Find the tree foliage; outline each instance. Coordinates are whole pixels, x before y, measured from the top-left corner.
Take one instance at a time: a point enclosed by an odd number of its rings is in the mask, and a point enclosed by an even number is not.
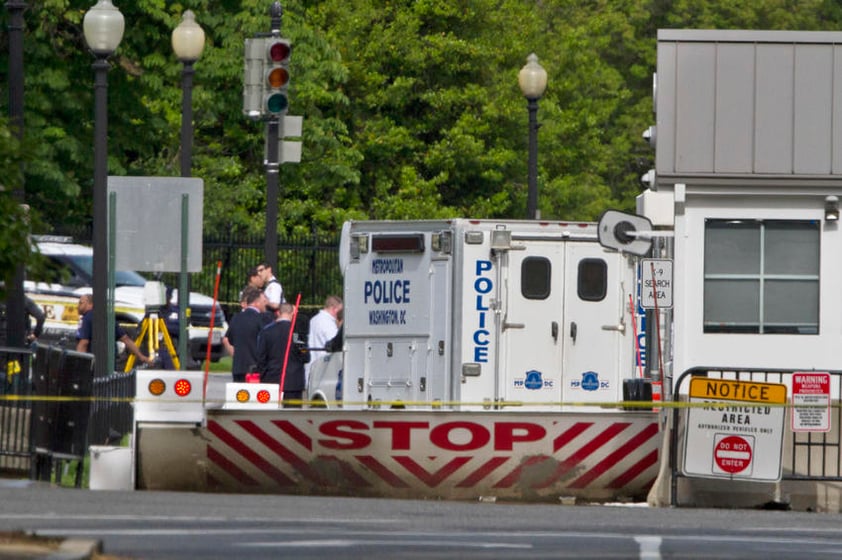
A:
[[[282,35],[292,40],[290,114],[305,116],[303,162],[280,167],[279,231],[336,230],[348,218],[524,217],[526,204],[527,104],[517,85],[517,73],[532,51],[549,73],[549,86],[539,105],[539,208],[546,219],[594,219],[606,208],[632,209],[641,176],[652,164],[653,154],[639,135],[652,121],[651,85],[658,27],[835,30],[842,21],[842,9],[832,0],[760,0],[749,3],[708,3],[691,0],[548,0],[290,0],[283,3]],[[126,33],[109,70],[109,174],[180,176],[181,66],[171,49],[170,34],[187,8],[194,11],[207,36],[205,52],[195,65],[193,175],[205,179],[205,231],[263,231],[265,211],[264,125],[242,115],[243,41],[269,29],[269,0],[116,1],[126,19]],[[47,226],[88,223],[91,213],[93,137],[93,61],[82,36],[82,21],[93,0],[45,0],[30,2],[25,17],[25,150],[18,146],[5,121],[0,121],[0,164],[5,186],[13,185],[23,161],[26,196],[35,220]],[[4,223],[25,225],[16,203],[3,191],[0,202]],[[0,233],[4,269],[18,234],[12,226]],[[0,74],[7,76],[8,50],[0,51]],[[0,40],[8,44],[5,12]]]

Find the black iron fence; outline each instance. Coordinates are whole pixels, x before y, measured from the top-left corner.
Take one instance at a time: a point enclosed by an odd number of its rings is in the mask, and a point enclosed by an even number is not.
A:
[[[93,355],[66,350],[56,346],[36,345],[33,350],[0,348],[0,362],[4,363],[8,373],[0,395],[0,470],[8,474],[27,475],[34,479],[49,480],[63,462],[83,460],[90,444],[118,444],[123,435],[131,432],[133,419],[131,402],[135,391],[135,373],[116,373],[99,378],[94,377]],[[81,485],[82,468],[77,468],[76,485]]]
[[[0,472],[28,473],[31,453],[29,437],[31,405],[31,385],[28,373],[30,368],[31,350],[27,349],[0,347],[0,361],[2,380],[0,384]]]
[[[302,305],[312,310],[319,309],[328,295],[342,295],[342,279],[338,261],[339,237],[337,233],[313,231],[309,234],[278,236],[278,270],[274,271],[284,290],[287,301],[293,301],[300,292]],[[246,283],[248,269],[255,266],[264,259],[264,236],[238,233],[231,231],[220,234],[204,234],[203,242],[202,272],[190,274],[191,290],[213,296],[217,267],[217,263],[221,263],[221,270],[218,300],[230,318],[230,311],[238,309],[239,294]],[[61,230],[54,233],[72,236],[77,243],[90,244],[90,230]],[[178,273],[165,273],[161,279],[170,286],[178,286]]]
[[[320,308],[328,295],[341,295],[342,280],[338,262],[338,236],[313,233],[305,236],[290,236],[279,239],[278,269],[274,271],[283,288],[287,300],[294,301],[297,294],[301,293],[301,303],[307,307],[313,306]],[[264,236],[239,235],[230,232],[224,235],[205,235],[203,241],[203,272],[191,275],[192,289],[207,294],[213,293],[217,262],[222,264],[219,291],[219,301],[225,305],[237,307],[239,295],[247,280],[248,269],[255,266],[264,259]],[[173,274],[165,279],[168,284],[176,285],[177,276]]]

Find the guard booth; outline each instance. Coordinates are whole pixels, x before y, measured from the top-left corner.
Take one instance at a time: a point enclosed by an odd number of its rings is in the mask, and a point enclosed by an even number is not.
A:
[[[842,186],[842,32],[683,30],[660,30],[658,36],[655,112],[656,167],[649,175],[650,189],[638,198],[638,210],[657,226],[674,227],[674,305],[673,371],[677,374],[700,366],[722,370],[831,371],[839,368],[842,337],[842,232],[839,225],[839,202]],[[775,483],[687,481],[683,503],[719,506],[737,506],[789,500],[804,490]],[[822,434],[823,453],[834,455],[836,472],[823,472],[822,480],[839,480],[839,420],[836,408],[830,431]],[[827,486],[812,485],[809,491],[825,495],[827,503],[817,509],[838,507],[838,483],[829,481]],[[783,470],[783,479],[801,477],[797,460]],[[791,393],[790,375],[780,377]]]

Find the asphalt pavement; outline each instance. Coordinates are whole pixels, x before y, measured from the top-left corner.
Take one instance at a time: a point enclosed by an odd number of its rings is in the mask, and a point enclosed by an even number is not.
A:
[[[82,539],[48,538],[35,535],[22,531],[0,531],[0,560],[44,559],[49,560],[86,560],[95,558],[102,550],[102,544],[100,540]],[[0,478],[0,488],[23,488],[41,483],[25,480]]]

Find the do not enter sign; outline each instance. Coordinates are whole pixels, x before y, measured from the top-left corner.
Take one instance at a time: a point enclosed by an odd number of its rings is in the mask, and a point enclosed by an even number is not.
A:
[[[752,442],[748,441],[753,438],[749,438],[733,435],[722,437],[718,434],[714,447],[714,456],[715,466],[714,471],[718,470],[723,473],[734,474],[742,473],[750,467],[752,458]]]

